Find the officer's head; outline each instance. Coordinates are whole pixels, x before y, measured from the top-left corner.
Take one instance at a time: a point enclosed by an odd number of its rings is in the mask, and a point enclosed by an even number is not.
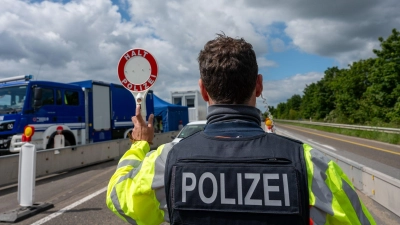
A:
[[[258,67],[255,53],[251,44],[247,42],[242,38],[233,38],[229,37],[224,34],[217,34],[217,37],[213,40],[208,41],[200,52],[198,58],[200,73],[200,78],[199,82],[200,90],[205,101],[207,101],[210,105],[215,104],[245,104],[255,106],[256,98],[261,95],[262,89],[262,75],[258,74]]]

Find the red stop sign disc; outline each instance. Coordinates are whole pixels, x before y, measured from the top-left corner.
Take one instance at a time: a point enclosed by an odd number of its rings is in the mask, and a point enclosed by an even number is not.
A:
[[[157,78],[158,74],[158,66],[156,61],[152,54],[147,51],[143,49],[131,49],[124,53],[121,57],[118,64],[118,76],[120,81],[125,88],[133,92],[142,92],[147,90],[151,88],[154,84]]]

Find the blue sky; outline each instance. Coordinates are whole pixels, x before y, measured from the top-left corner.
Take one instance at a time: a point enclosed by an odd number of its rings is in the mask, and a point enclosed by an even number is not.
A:
[[[400,2],[396,0],[377,1],[373,0],[333,1],[317,1],[229,0],[202,1],[190,0],[72,0],[36,1],[28,0],[0,0],[0,78],[24,74],[32,74],[38,79],[66,82],[90,79],[118,83],[116,69],[118,61],[123,53],[132,48],[143,48],[149,51],[156,57],[160,73],[156,83],[152,88],[156,95],[169,102],[172,91],[198,90],[197,83],[199,76],[196,58],[200,50],[208,40],[215,38],[215,34],[222,31],[229,36],[242,37],[253,45],[256,52],[260,72],[264,78],[264,88],[263,95],[267,100],[267,104],[274,106],[296,94],[301,94],[305,86],[321,79],[325,70],[329,67],[337,66],[343,68],[355,61],[373,57],[372,49],[379,48],[378,36],[387,37],[393,28],[400,29]],[[257,107],[264,111],[266,105],[260,97],[257,102]]]
[[[289,77],[297,73],[303,74],[311,71],[316,72],[323,73],[326,69],[330,67],[337,66],[337,63],[334,59],[306,53],[295,49],[291,49],[283,52],[275,52],[267,55],[266,57],[270,60],[276,62],[279,66],[270,67],[261,71],[262,74],[265,74],[265,78],[269,80],[279,80],[283,78]]]

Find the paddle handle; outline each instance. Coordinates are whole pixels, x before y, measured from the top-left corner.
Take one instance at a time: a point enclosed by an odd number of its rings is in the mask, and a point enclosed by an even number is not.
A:
[[[141,107],[141,114],[145,122],[146,120],[147,122],[146,115],[147,117],[146,102],[146,98],[148,90],[147,91],[136,93],[131,92],[134,96],[136,103],[136,107]]]

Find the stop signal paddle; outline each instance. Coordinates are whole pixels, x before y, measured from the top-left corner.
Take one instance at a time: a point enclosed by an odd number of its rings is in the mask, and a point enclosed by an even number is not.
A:
[[[158,66],[156,60],[151,53],[143,49],[137,48],[135,49],[131,49],[124,53],[121,57],[118,64],[118,76],[120,81],[124,87],[132,93],[134,97],[136,102],[136,106],[140,105],[141,109],[141,114],[146,122],[146,96],[148,91],[154,84],[157,78],[158,74]]]

